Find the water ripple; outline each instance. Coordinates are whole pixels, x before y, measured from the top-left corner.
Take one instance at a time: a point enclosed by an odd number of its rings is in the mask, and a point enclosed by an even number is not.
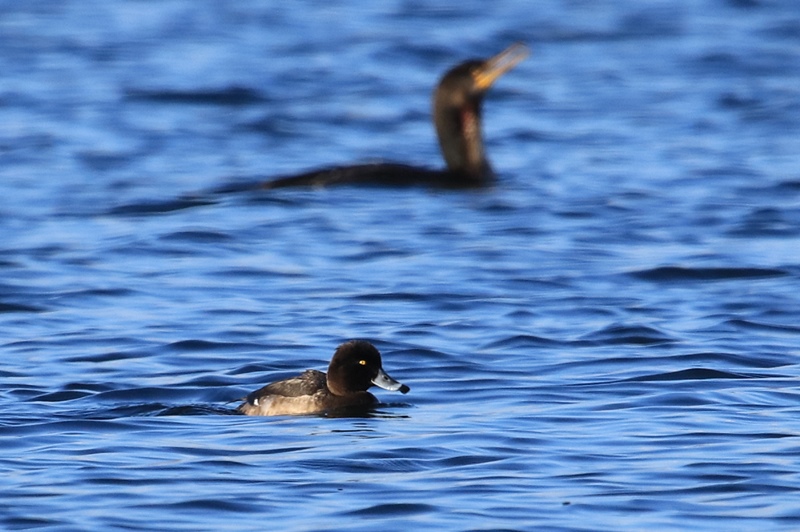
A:
[[[660,267],[631,273],[632,276],[643,280],[654,282],[708,281],[718,281],[780,277],[790,275],[787,271],[779,269],[757,268],[692,268],[672,266],[668,267]]]

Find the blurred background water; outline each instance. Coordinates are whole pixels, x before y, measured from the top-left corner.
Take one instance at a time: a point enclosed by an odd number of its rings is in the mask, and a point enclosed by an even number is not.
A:
[[[0,479],[2,528],[232,530],[361,530],[421,528],[458,530],[796,529],[800,523],[800,323],[800,11],[793,0],[417,2],[273,2],[0,1],[0,376]],[[533,55],[494,87],[485,104],[487,148],[500,180],[488,190],[360,189],[285,190],[224,195],[193,203],[176,200],[240,179],[263,178],[322,166],[379,160],[441,166],[429,115],[430,93],[442,72],[464,59],[490,56],[516,41],[528,43]],[[377,391],[381,406],[363,418],[236,416],[234,400],[270,381],[310,368],[324,369],[336,345],[349,337],[369,338],[382,350],[386,371],[412,387],[408,396]]]

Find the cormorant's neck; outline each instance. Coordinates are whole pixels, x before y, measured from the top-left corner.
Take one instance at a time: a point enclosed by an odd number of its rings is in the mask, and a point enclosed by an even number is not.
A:
[[[448,170],[475,184],[480,184],[491,180],[493,176],[492,170],[485,156],[482,136],[481,101],[478,97],[465,98],[458,101],[453,101],[452,96],[445,91],[437,91],[434,103],[434,119],[439,142]]]

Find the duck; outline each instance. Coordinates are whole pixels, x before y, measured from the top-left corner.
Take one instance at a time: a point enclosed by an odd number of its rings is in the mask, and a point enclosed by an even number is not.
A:
[[[410,388],[391,377],[383,370],[381,355],[377,348],[366,340],[349,340],[337,346],[326,372],[310,369],[296,376],[271,383],[249,394],[237,408],[238,413],[253,416],[274,416],[320,414],[347,409],[367,409],[378,403],[377,398],[367,390],[374,385],[389,391],[398,391],[404,394],[409,392]]]

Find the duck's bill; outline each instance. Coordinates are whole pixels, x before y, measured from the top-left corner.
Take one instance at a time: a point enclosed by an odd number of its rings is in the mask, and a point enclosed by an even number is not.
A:
[[[473,75],[477,87],[481,90],[486,90],[501,76],[513,68],[529,54],[528,48],[523,43],[515,43],[495,56],[485,61],[483,64]]]
[[[391,377],[381,369],[379,369],[377,376],[371,380],[373,384],[383,389],[390,391],[399,391],[404,394],[408,393],[411,389],[406,385],[402,384]]]

